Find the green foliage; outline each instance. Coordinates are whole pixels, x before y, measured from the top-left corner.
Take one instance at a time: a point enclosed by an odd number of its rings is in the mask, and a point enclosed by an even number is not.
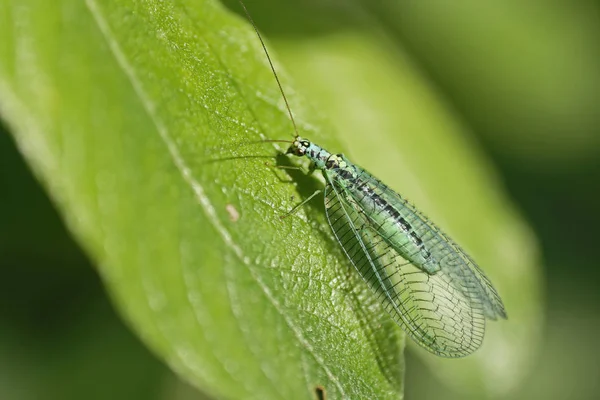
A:
[[[286,157],[277,156],[278,145],[251,143],[265,138],[290,139],[292,131],[284,105],[256,37],[247,22],[211,0],[161,2],[66,0],[59,5],[40,0],[0,1],[0,111],[11,127],[17,144],[56,203],[68,225],[97,266],[120,311],[151,349],[185,379],[214,396],[229,398],[313,398],[317,384],[325,388],[328,398],[398,398],[403,388],[403,336],[343,256],[326,223],[322,202],[314,201],[284,221],[278,217],[324,184],[318,177],[267,167],[264,162],[292,165]],[[315,107],[306,106],[290,85],[283,68],[277,66],[302,134],[335,151],[343,151],[418,205],[469,250],[489,274],[505,299],[510,321],[491,325],[483,348],[473,357],[455,362],[419,352],[437,372],[482,398],[514,383],[526,371],[540,319],[534,243],[502,195],[492,172],[473,144],[464,139],[464,129],[415,70],[379,33],[363,31],[276,42],[276,48]],[[325,115],[338,126],[329,127]]]

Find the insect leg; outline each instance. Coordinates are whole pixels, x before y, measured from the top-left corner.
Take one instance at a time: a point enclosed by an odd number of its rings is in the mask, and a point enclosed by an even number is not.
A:
[[[297,205],[293,207],[290,211],[280,217],[280,219],[284,219],[293,214],[303,205],[310,201],[311,200],[316,196],[322,192],[321,188],[312,194],[306,199]]]

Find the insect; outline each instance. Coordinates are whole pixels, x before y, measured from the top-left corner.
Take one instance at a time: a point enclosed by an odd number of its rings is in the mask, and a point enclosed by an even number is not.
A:
[[[399,326],[417,343],[434,354],[446,357],[462,357],[470,354],[480,347],[484,336],[486,319],[508,318],[502,300],[490,281],[469,255],[445,233],[409,202],[361,167],[353,163],[342,154],[335,154],[300,136],[286,97],[261,35],[242,1],[239,0],[261,43],[280,90],[295,131],[295,137],[288,148],[286,153],[299,157],[307,157],[311,162],[311,170],[320,170],[325,178],[324,200],[327,219],[337,240],[356,269],[378,296],[387,311]],[[292,211],[311,199],[313,195],[296,207]]]

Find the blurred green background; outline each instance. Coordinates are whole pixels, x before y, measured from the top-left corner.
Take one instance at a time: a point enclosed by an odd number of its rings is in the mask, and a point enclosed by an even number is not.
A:
[[[588,1],[485,4],[475,1],[448,2],[436,1],[303,1],[294,3],[266,1],[247,1],[258,26],[275,45],[341,31],[378,26],[412,61],[480,144],[495,167],[510,198],[537,235],[542,251],[545,281],[546,317],[542,350],[530,375],[509,397],[516,399],[597,399],[600,395],[600,358],[595,343],[600,328],[597,247],[600,212],[597,197],[600,193],[600,4]],[[95,270],[65,228],[47,196],[34,179],[7,132],[6,125],[0,131],[0,383],[1,399],[106,399],[191,399],[203,396],[180,381],[134,337],[113,310]],[[451,390],[433,379],[423,364],[408,353],[406,399],[453,398]],[[232,9],[240,13],[235,1],[228,2]]]

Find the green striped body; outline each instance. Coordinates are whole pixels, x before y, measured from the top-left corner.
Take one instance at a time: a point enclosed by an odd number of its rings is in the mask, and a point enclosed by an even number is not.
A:
[[[336,155],[300,137],[296,138],[287,152],[297,156],[307,156],[313,163],[315,168],[322,171],[327,183],[325,191],[325,204],[328,220],[338,241],[358,271],[377,294],[394,320],[419,344],[435,354],[448,357],[460,357],[470,354],[482,344],[486,319],[507,318],[501,299],[489,280],[468,255],[442,231],[399,195],[341,154]]]

